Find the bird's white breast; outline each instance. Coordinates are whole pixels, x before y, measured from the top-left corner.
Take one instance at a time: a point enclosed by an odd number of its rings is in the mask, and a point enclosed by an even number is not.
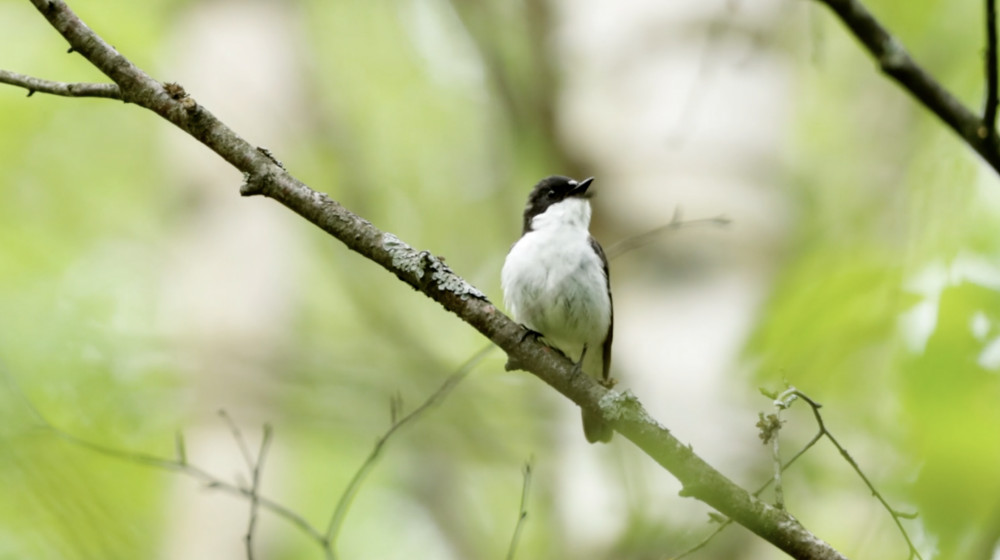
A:
[[[575,354],[585,344],[592,348],[602,343],[609,329],[611,309],[607,279],[602,261],[592,247],[588,230],[590,213],[589,202],[581,199],[569,199],[551,207],[532,221],[533,230],[524,235],[512,248],[506,259],[501,275],[505,302],[517,321],[538,332],[569,355]]]

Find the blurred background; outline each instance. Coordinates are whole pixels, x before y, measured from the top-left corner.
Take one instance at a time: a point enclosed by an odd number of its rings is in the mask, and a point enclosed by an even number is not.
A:
[[[467,0],[70,2],[70,6],[108,41],[160,81],[174,81],[253,144],[269,147],[294,175],[417,248],[432,251],[501,306],[498,271],[520,230],[522,205],[532,185],[544,175],[596,176],[593,233],[607,248],[671,221],[725,215],[731,226],[690,225],[616,257],[611,264],[616,319],[613,373],[675,435],[737,483],[754,489],[769,477],[771,452],[757,438],[757,412],[772,410],[757,388],[780,390],[789,382],[823,404],[825,422],[894,507],[921,515],[904,523],[925,558],[993,558],[1000,533],[1000,189],[995,174],[939,122],[888,81],[827,9],[803,0],[722,1]],[[201,145],[147,111],[109,100],[57,98],[5,86],[0,87],[0,541],[0,558],[243,558],[249,504],[184,476],[92,452],[58,435],[47,424],[95,444],[172,459],[182,431],[189,462],[233,483],[249,479],[238,446],[217,411],[225,408],[255,450],[265,421],[275,427],[261,491],[323,528],[345,488],[390,422],[390,399],[412,411],[487,341],[465,324],[270,199],[239,197],[240,175]],[[534,466],[517,558],[661,559],[681,553],[715,530],[704,504],[677,495],[679,483],[619,436],[609,445],[586,445],[575,406],[527,373],[506,371],[496,349],[437,406],[393,436],[345,519],[336,548],[343,558],[504,558],[516,523],[525,461]],[[851,558],[904,558],[908,550],[891,519],[832,446],[822,441],[785,475],[786,506],[807,527]],[[983,25],[979,2],[872,0],[866,3],[932,73],[972,108],[981,105]],[[0,0],[0,67],[56,81],[104,81],[25,1]],[[258,558],[323,558],[317,544],[285,520],[262,511],[255,536]],[[690,558],[763,559],[784,555],[736,525]],[[783,416],[782,453],[788,458],[816,432],[811,412],[800,403]]]

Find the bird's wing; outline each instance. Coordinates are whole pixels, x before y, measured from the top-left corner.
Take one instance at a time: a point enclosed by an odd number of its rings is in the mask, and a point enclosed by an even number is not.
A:
[[[610,278],[608,265],[608,261],[602,248],[598,242],[591,236],[589,240],[591,246],[601,259],[607,284],[610,309],[609,325],[607,335],[604,341],[602,352],[603,362],[603,378],[606,382],[609,378],[609,374],[611,359],[611,350],[613,335],[614,318],[613,305],[613,300],[610,288]]]

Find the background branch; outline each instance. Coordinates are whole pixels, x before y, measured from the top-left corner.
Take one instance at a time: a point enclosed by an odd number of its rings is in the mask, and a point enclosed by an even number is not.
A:
[[[842,456],[865,483],[871,493],[893,518],[908,547],[909,558],[922,558],[902,524],[900,519],[914,519],[915,514],[901,512],[891,507],[870,481],[853,458],[827,428],[820,412],[821,405],[793,386],[778,394],[773,394],[762,389],[762,393],[773,401],[776,412],[766,417],[760,412],[760,420],[757,425],[761,430],[760,436],[764,444],[772,443],[776,463],[774,475],[754,492],[754,497],[758,496],[772,484],[776,485],[776,502],[783,507],[780,486],[782,473],[787,469],[824,437],[828,438]],[[817,424],[817,433],[787,461],[783,463],[777,458],[778,438],[783,422],[780,418],[780,411],[788,408],[800,398],[810,406]],[[732,524],[733,520],[711,515],[712,521],[719,524],[714,530],[695,545],[672,558],[672,560],[680,560],[707,546],[715,537]]]
[[[875,59],[881,70],[909,92],[953,130],[989,164],[996,172],[1000,173],[1000,144],[993,122],[981,119],[964,105],[911,58],[904,47],[868,10],[859,0],[818,0],[829,7],[858,39]]]
[[[251,500],[248,526],[245,541],[248,560],[253,560],[254,556],[253,549],[253,537],[257,522],[260,498],[259,494],[260,480],[260,476],[268,449],[272,438],[273,432],[270,424],[264,424],[263,433],[259,450],[251,471],[250,502]]]
[[[189,463],[183,433],[177,432],[175,439],[175,459],[169,459],[143,453],[118,449],[82,439],[51,424],[12,381],[8,375],[0,375],[22,399],[40,423],[62,440],[109,457],[186,475],[201,481],[208,488],[220,490],[246,498],[250,504],[248,525],[244,540],[248,560],[254,559],[253,537],[257,522],[259,509],[264,508],[295,525],[320,547],[327,559],[336,559],[336,539],[341,525],[353,500],[387,442],[403,426],[411,423],[440,402],[493,350],[494,345],[488,345],[469,358],[414,410],[402,418],[398,417],[401,399],[395,395],[390,402],[391,427],[376,442],[375,446],[342,493],[332,515],[326,531],[322,533],[297,512],[260,495],[260,478],[266,456],[273,438],[273,428],[268,424],[264,424],[261,442],[256,457],[253,456],[240,428],[225,409],[218,412],[230,432],[249,471],[249,485],[239,481],[235,484],[227,482],[204,469]],[[523,516],[530,478],[530,461],[525,467],[520,509]],[[521,525],[519,520],[508,554],[512,554]]]
[[[512,560],[514,559],[521,532],[528,515],[526,504],[529,492],[532,473],[532,461],[530,460],[525,463],[523,470],[523,481],[517,519],[505,560]]]
[[[61,439],[103,455],[168,471],[180,473],[200,481],[207,487],[250,499],[256,499],[257,505],[288,521],[302,531],[314,541],[322,543],[324,539],[323,534],[303,517],[293,510],[248,488],[227,482],[203,469],[189,463],[185,452],[175,459],[168,459],[147,454],[121,450],[79,438],[50,424],[43,417],[39,416],[45,424],[46,429],[50,430]],[[177,442],[184,441],[179,436]],[[267,450],[262,447],[262,452]]]
[[[983,119],[986,126],[991,130],[996,131],[996,123],[998,100],[998,68],[996,14],[996,0],[985,0],[986,12],[985,16],[987,41],[985,57],[985,72],[987,88]]]
[[[839,442],[827,428],[820,412],[821,405],[797,389],[791,387],[780,395],[778,399],[784,408],[788,408],[796,398],[800,398],[810,406],[818,426],[819,432],[809,445],[811,446],[820,436],[825,436],[836,448],[840,454],[867,486],[871,493],[881,504],[891,516],[895,524],[905,540],[909,550],[909,558],[922,558],[902,524],[901,519],[910,519],[915,518],[917,514],[901,512],[891,507],[885,498],[874,486],[847,450]]]
[[[707,218],[684,220],[681,208],[677,206],[670,221],[649,231],[624,239],[610,246],[606,251],[607,257],[612,259],[632,250],[640,248],[653,242],[664,233],[698,225],[708,225],[720,227],[725,227],[732,223],[730,219],[723,215]]]

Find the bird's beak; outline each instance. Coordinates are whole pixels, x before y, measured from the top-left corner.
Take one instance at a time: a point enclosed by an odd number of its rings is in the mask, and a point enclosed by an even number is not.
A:
[[[590,177],[581,181],[570,191],[569,196],[582,197],[586,198],[591,195],[587,192],[590,185],[594,179],[593,177]]]

